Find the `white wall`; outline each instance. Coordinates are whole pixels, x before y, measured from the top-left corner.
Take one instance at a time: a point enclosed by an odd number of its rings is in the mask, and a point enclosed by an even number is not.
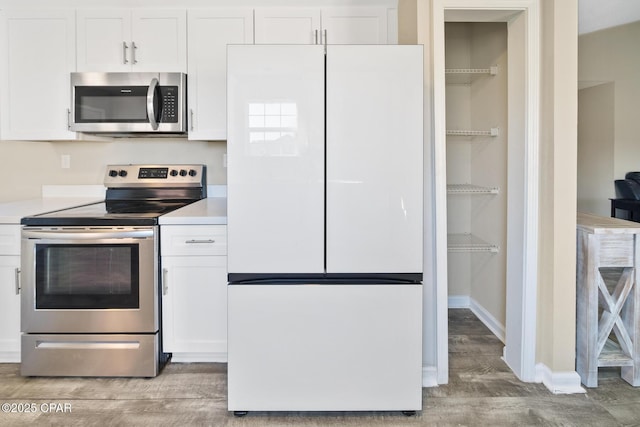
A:
[[[640,49],[637,44],[640,39],[640,21],[579,36],[578,53],[579,64],[578,76],[581,86],[587,88],[580,91],[580,118],[578,154],[581,161],[578,173],[578,206],[582,210],[609,216],[609,198],[614,196],[614,179],[623,179],[626,173],[632,171],[640,171],[640,135],[638,131],[638,123],[640,118]]]
[[[578,173],[577,206],[579,211],[605,216],[610,216],[610,204],[609,199],[615,197],[614,184],[615,108],[615,83],[611,82],[593,86],[579,90],[578,97]]]
[[[541,0],[543,30],[541,44],[541,88],[540,165],[540,226],[538,283],[537,354],[536,361],[545,365],[553,372],[575,372],[576,242],[577,156],[577,75],[578,71],[577,20],[577,0]]]
[[[40,197],[42,184],[54,184],[58,185],[103,184],[106,164],[133,163],[194,163],[207,165],[207,184],[226,184],[226,170],[223,166],[223,156],[226,151],[226,142],[205,142],[166,138],[152,139],[130,139],[122,138],[108,142],[86,141],[67,141],[45,142],[19,141],[0,141],[0,182],[4,183],[0,189],[0,202]],[[61,157],[64,153],[71,158],[70,168],[64,170],[61,166]]]
[[[503,327],[506,322],[506,294],[507,202],[507,157],[509,141],[507,137],[508,106],[507,101],[507,23],[473,23],[472,28],[471,46],[472,62],[478,68],[487,68],[494,65],[498,65],[498,73],[494,76],[477,80],[472,87],[472,129],[483,129],[496,127],[500,130],[498,136],[486,138],[472,145],[472,155],[471,170],[473,182],[483,186],[500,188],[500,194],[492,196],[472,197],[472,232],[485,241],[498,246],[502,249],[497,253],[482,253],[472,258],[472,281],[471,298],[490,314],[497,323]]]

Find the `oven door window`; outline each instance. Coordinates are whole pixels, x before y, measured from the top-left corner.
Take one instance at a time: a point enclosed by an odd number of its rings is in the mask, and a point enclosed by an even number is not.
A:
[[[139,249],[137,244],[37,244],[35,249],[36,263],[36,309],[99,309],[120,308],[135,309],[139,308]]]

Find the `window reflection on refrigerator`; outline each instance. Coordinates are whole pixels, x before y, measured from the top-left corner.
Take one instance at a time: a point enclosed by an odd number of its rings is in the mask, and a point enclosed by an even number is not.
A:
[[[298,137],[298,111],[297,104],[291,101],[275,102],[250,102],[248,110],[249,136],[247,145],[248,155],[253,156],[273,156],[284,157],[300,155],[300,144],[304,142]]]

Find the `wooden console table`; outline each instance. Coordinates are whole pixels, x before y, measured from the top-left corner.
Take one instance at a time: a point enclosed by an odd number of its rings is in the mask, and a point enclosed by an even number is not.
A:
[[[633,386],[640,386],[640,286],[638,282],[640,275],[640,223],[588,214],[578,213],[577,224],[577,370],[583,384],[588,387],[597,387],[598,367],[621,367],[621,377]]]

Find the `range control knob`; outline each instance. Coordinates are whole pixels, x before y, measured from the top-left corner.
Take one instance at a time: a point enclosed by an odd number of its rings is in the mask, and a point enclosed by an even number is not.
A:
[[[197,171],[192,169],[190,171],[189,169],[189,173],[188,171],[189,176],[193,177],[197,175]]]
[[[174,177],[178,175],[178,171],[174,169],[173,168],[170,172],[170,176]]]
[[[110,177],[114,177],[118,176],[118,171],[114,170],[110,170],[108,174],[109,174]]]
[[[181,169],[179,173],[181,177],[182,176],[183,177],[187,175],[187,171],[183,169]]]
[[[121,177],[126,177],[127,175],[127,171],[125,170],[120,170],[118,174]]]

